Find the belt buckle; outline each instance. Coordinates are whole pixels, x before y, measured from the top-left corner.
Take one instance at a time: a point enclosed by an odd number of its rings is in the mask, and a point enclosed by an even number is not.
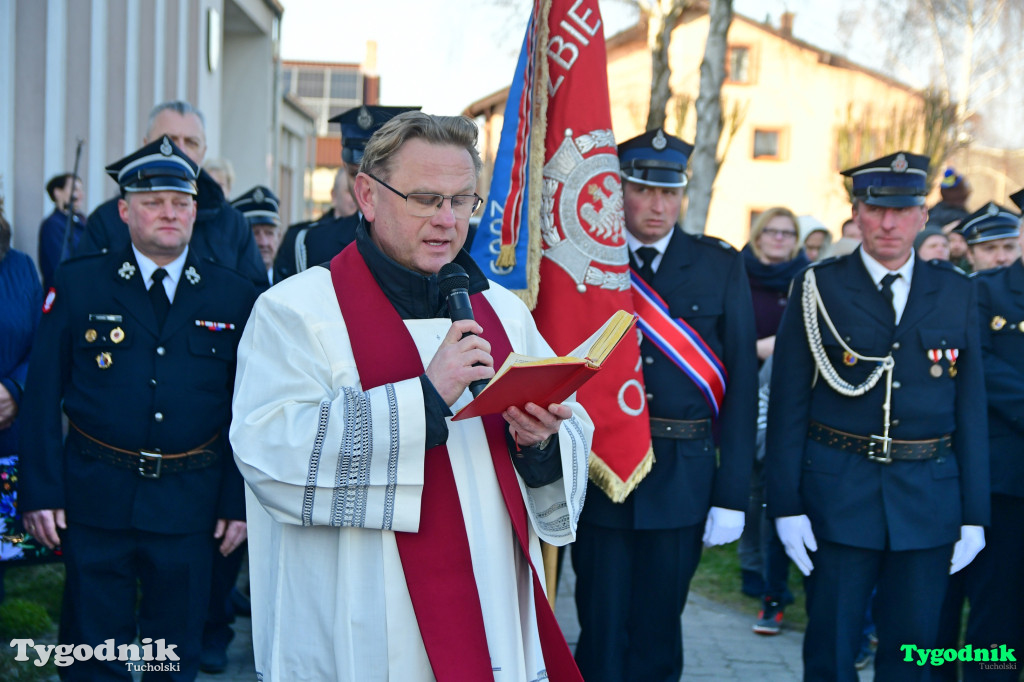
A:
[[[162,454],[157,452],[139,451],[139,458],[138,472],[141,477],[151,479],[160,479],[162,464]],[[155,471],[151,473],[147,471],[146,466],[148,462],[155,462]]]
[[[884,464],[892,464],[891,451],[892,438],[885,436],[871,435],[868,447],[867,459],[876,462]],[[878,447],[881,447],[881,457],[878,453]]]

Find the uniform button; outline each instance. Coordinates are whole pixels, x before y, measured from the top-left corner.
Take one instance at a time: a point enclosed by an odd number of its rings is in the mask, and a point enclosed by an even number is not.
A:
[[[162,346],[156,348],[156,353],[161,356],[165,355],[166,351],[164,347]]]
[[[890,421],[891,426],[895,427],[899,425],[900,421],[899,419],[894,419]]]
[[[216,348],[215,347],[211,348],[211,354],[216,354]]]
[[[901,388],[901,383],[898,381],[894,381],[892,385],[894,389],[898,389]]]
[[[699,310],[699,306],[696,304],[692,305],[692,311],[697,311]]]
[[[155,386],[157,385],[157,381],[155,378],[151,378],[149,383],[150,383],[151,386]]]
[[[158,422],[162,422],[164,417],[162,413],[163,412],[156,412],[154,415],[154,419]]]
[[[894,342],[892,345],[892,349],[894,350],[898,350],[900,347],[900,343],[898,342]]]
[[[652,400],[654,396],[650,393],[646,393],[646,397],[648,401]]]
[[[649,364],[647,365],[653,364],[654,360],[655,359],[651,356],[645,356],[644,359],[645,364]]]

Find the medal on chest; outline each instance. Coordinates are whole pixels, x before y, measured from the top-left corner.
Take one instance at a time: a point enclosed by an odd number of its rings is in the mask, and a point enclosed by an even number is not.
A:
[[[935,378],[941,377],[943,372],[940,364],[939,364],[942,357],[942,352],[938,349],[930,349],[928,352],[928,357],[933,363],[929,371],[930,375]]]

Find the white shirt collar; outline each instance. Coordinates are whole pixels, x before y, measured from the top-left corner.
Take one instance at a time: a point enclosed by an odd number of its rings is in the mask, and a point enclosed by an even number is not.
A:
[[[635,252],[638,248],[645,247],[652,247],[656,249],[660,256],[664,254],[675,230],[674,226],[664,237],[653,243],[649,244],[643,243],[626,230],[626,238],[628,247],[631,252]]]
[[[182,273],[188,252],[187,244],[181,255],[169,264],[162,266],[168,274],[163,281],[169,300],[173,302],[175,292]],[[152,275],[160,266],[144,255],[132,243],[132,248],[144,283],[148,292],[148,290],[152,284]]]
[[[868,254],[861,245],[859,251],[863,263],[876,287],[880,286],[881,281],[884,276],[891,272],[901,275],[901,279],[909,286],[912,278],[915,258],[915,252],[911,249],[910,256],[905,264],[896,270],[891,271]]]

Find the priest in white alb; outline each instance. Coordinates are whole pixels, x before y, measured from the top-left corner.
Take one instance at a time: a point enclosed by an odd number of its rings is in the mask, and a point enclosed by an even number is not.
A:
[[[481,202],[475,191],[481,163],[476,147],[477,128],[469,119],[410,112],[391,119],[367,142],[354,188],[364,218],[355,242],[331,261],[283,281],[259,297],[239,346],[230,442],[246,482],[254,649],[258,678],[266,682],[315,680],[476,682],[577,681],[582,680],[546,600],[539,540],[561,546],[573,541],[583,502],[593,424],[578,402],[510,408],[501,414],[452,422],[448,417],[472,399],[469,383],[490,377],[509,351],[535,356],[553,355],[518,297],[487,279],[463,250],[469,219]],[[437,272],[450,261],[466,269],[475,320],[451,321],[438,287]]]

